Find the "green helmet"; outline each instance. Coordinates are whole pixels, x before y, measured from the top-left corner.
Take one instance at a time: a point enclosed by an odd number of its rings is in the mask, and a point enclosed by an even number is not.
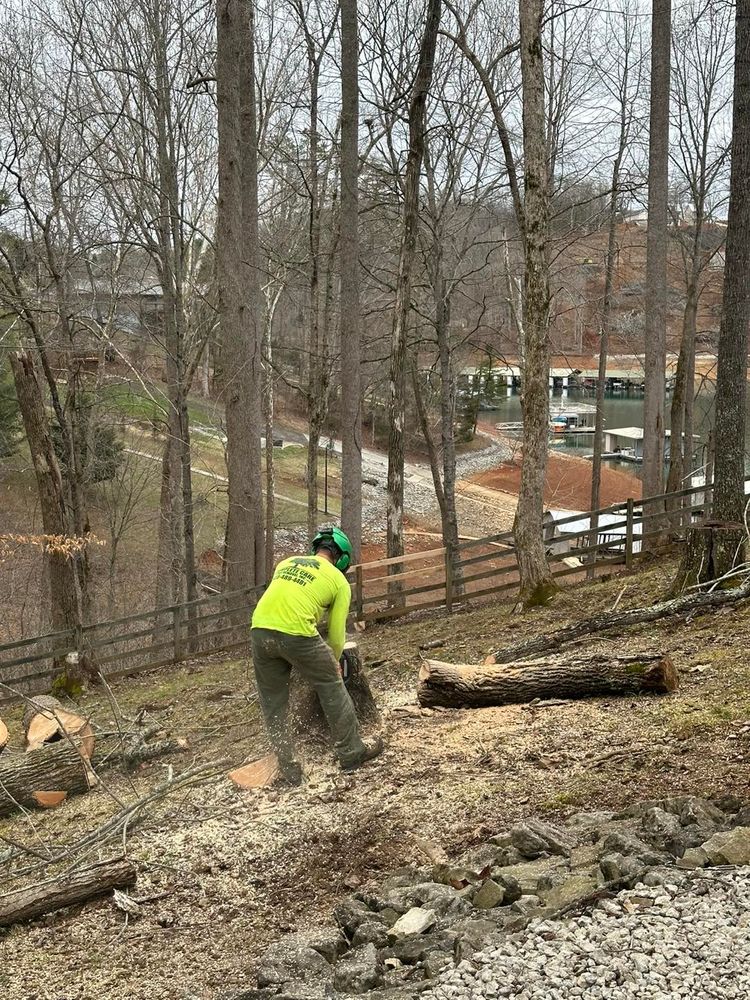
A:
[[[353,552],[351,544],[346,534],[337,527],[333,526],[320,529],[312,541],[312,550],[313,554],[317,553],[318,549],[322,547],[330,551],[334,559],[334,565],[342,572],[346,572],[352,562]]]

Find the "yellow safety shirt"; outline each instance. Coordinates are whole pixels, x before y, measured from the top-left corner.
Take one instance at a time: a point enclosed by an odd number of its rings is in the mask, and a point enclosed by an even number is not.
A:
[[[351,588],[343,573],[325,559],[310,555],[293,557],[283,560],[276,566],[272,580],[259,601],[252,616],[251,627],[268,629],[292,635],[313,636],[317,634],[317,625],[328,609],[328,641],[337,659],[342,655],[346,637],[346,622],[351,599]]]

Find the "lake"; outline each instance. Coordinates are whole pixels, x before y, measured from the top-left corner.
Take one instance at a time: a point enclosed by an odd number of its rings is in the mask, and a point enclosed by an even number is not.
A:
[[[643,427],[643,394],[610,393],[605,396],[604,405],[605,428],[611,429],[621,427]],[[697,395],[695,403],[694,434],[700,439],[696,441],[696,464],[701,465],[705,462],[704,452],[713,418],[715,393],[703,390]],[[493,408],[481,410],[479,416],[481,422],[496,423],[508,423],[521,421],[520,397],[516,390],[507,395],[504,389],[492,397]],[[552,446],[557,451],[579,456],[590,455],[593,449],[593,436],[589,434],[576,436],[566,435],[564,440],[555,441]],[[591,392],[581,390],[555,391],[550,397],[554,402],[582,402],[593,404],[595,400]],[[626,468],[639,475],[641,465],[607,460],[610,465]],[[746,445],[750,444],[750,399],[746,405],[748,417],[746,432]],[[670,426],[671,393],[667,398],[666,427]]]

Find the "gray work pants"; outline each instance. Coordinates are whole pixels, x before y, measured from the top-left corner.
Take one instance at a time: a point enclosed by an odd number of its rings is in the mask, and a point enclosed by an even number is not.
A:
[[[360,760],[364,750],[354,706],[341,677],[338,664],[331,649],[320,636],[299,636],[268,629],[254,628],[251,632],[252,657],[260,703],[272,745],[282,765],[294,760],[294,744],[288,721],[289,684],[291,669],[297,670],[316,692],[333,738],[336,752],[342,765]]]

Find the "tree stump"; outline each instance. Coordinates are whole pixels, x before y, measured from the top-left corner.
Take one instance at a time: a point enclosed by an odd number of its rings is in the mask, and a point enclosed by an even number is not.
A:
[[[744,561],[747,536],[743,525],[732,522],[705,521],[688,529],[682,559],[675,578],[667,595],[673,597],[699,585],[711,582],[720,578]],[[729,579],[726,586],[732,586],[736,581]]]
[[[4,722],[0,718],[0,754],[3,751],[8,741],[9,736],[7,728]]]
[[[329,730],[316,693],[296,671],[292,671],[290,686],[290,712],[293,731],[300,736],[310,736],[325,740],[329,739]],[[372,693],[357,644],[353,642],[346,642],[344,653],[348,663],[348,675],[345,679],[345,685],[352,699],[356,713],[362,727],[366,729],[379,727],[381,722],[380,713]]]
[[[481,665],[454,664],[426,659],[420,671],[417,691],[419,704],[425,707],[439,706],[453,708],[491,706],[527,702],[536,699],[563,698],[578,698],[645,693],[670,693],[678,688],[677,672],[668,654],[644,654],[636,656],[616,656],[597,653],[589,655],[555,655],[513,664]]]

